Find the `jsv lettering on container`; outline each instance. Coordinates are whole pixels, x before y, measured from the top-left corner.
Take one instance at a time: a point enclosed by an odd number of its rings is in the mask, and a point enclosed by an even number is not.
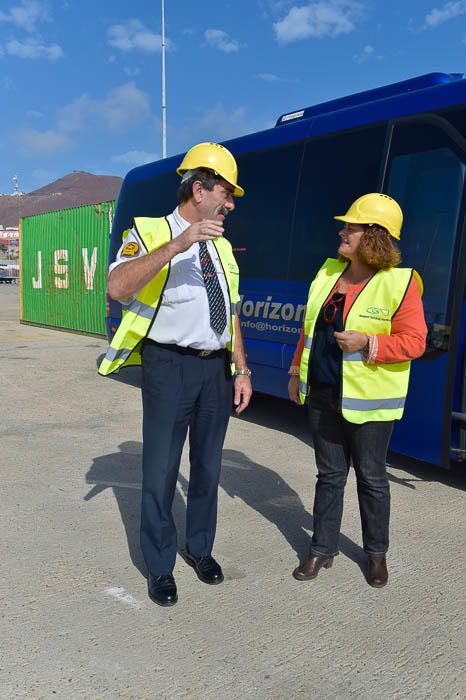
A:
[[[68,264],[69,258],[69,251],[65,249],[58,249],[53,252],[53,264],[54,276],[53,280],[55,288],[60,289],[69,289],[69,268]],[[94,247],[89,261],[89,252],[88,248],[82,248],[84,284],[86,290],[94,290],[94,281],[97,264],[98,248]],[[42,251],[37,251],[37,276],[32,278],[32,287],[36,289],[42,289],[42,271],[43,267],[42,262]]]

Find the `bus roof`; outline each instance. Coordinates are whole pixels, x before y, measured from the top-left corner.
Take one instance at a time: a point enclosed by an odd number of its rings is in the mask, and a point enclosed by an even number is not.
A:
[[[351,95],[283,115],[272,128],[222,142],[235,155],[266,149],[314,136],[353,128],[381,121],[445,109],[455,105],[466,104],[466,81],[461,73],[431,73],[397,83]],[[156,176],[175,171],[183,157],[184,153],[135,168],[127,174],[123,185],[145,180]]]
[[[446,74],[437,72],[423,75],[414,78],[346,96],[341,98],[329,101],[281,115],[274,126],[279,126],[298,119],[308,119],[314,116],[376,101],[441,85],[457,81],[463,78],[463,73]]]

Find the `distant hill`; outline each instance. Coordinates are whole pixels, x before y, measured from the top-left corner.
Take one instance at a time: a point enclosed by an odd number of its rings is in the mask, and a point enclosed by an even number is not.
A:
[[[116,199],[123,179],[116,176],[103,176],[95,175],[85,172],[75,171],[45,186],[27,194],[19,195],[0,195],[0,225],[4,227],[17,227],[21,217],[89,204],[96,204],[106,201]]]

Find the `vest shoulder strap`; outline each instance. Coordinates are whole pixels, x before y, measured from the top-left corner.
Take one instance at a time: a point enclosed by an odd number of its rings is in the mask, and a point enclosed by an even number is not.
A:
[[[414,269],[411,271],[413,272],[413,276],[417,283],[420,295],[423,296],[424,290],[424,284],[422,279],[419,273]]]
[[[403,267],[401,268],[392,268],[378,273],[377,277],[378,277],[387,285],[402,290],[404,296],[413,277],[416,280],[421,296],[423,292],[423,284],[420,275],[412,268]]]
[[[135,217],[134,221],[134,225],[138,234],[141,238],[148,252],[151,252],[167,242],[172,238],[172,232],[170,226],[166,217],[153,218],[151,217]]]
[[[388,277],[395,277],[399,282],[408,284],[412,276],[416,280],[421,297],[424,291],[424,285],[420,275],[414,268],[402,268],[391,268],[383,273]],[[348,264],[333,258],[328,258],[320,268],[319,273],[326,273],[327,275],[342,274]]]
[[[336,274],[338,273],[342,273],[348,265],[348,262],[343,262],[337,259],[333,258],[327,258],[322,266],[319,271],[326,271],[330,275]]]
[[[421,295],[423,294],[424,288],[422,279],[419,273],[414,268],[406,268],[391,268],[384,273],[388,276],[395,277],[404,281],[409,281],[412,275],[416,280]],[[334,258],[327,258],[326,260],[318,272],[325,272],[330,275],[340,273],[342,273],[349,264]]]
[[[232,253],[232,246],[230,242],[230,241],[223,236],[221,236],[215,239],[214,238],[214,243],[219,250],[221,249],[225,249],[228,253]]]

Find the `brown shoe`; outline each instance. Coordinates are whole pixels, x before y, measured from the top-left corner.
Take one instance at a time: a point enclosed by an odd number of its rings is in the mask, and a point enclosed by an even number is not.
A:
[[[329,556],[318,555],[314,556],[311,556],[306,562],[295,569],[292,574],[295,579],[301,581],[311,580],[316,578],[319,572],[322,567],[327,569],[331,568],[333,561],[333,557]]]
[[[369,584],[373,587],[380,588],[385,586],[388,581],[388,573],[385,554],[381,555],[372,555],[368,554],[368,570],[367,579]]]

